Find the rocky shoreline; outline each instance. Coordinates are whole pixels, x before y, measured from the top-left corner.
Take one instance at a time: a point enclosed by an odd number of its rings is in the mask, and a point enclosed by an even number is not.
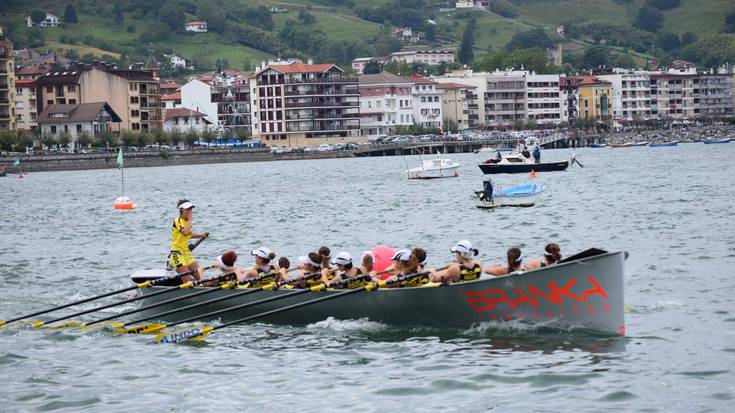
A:
[[[610,144],[639,143],[646,142],[653,143],[678,142],[682,143],[689,142],[700,142],[706,140],[714,140],[730,138],[735,140],[735,125],[725,125],[723,126],[689,127],[664,130],[643,130],[629,131],[603,135],[601,140],[605,143]]]

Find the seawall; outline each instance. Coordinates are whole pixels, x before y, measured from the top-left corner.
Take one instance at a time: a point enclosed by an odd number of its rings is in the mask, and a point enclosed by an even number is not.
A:
[[[274,154],[266,149],[251,149],[233,148],[231,149],[199,149],[191,151],[149,152],[124,152],[124,167],[146,167],[180,165],[270,161],[354,157],[353,153],[349,151]],[[24,155],[20,156],[23,172],[62,171],[116,168],[117,152],[108,153],[47,155]],[[8,166],[8,173],[15,173],[18,169],[10,166],[17,157],[8,156],[0,159],[0,166]]]

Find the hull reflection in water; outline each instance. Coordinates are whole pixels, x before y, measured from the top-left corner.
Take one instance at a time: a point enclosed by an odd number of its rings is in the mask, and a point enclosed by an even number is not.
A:
[[[578,328],[611,334],[625,334],[623,285],[625,257],[623,251],[596,255],[532,271],[444,286],[388,289],[352,294],[345,297],[326,301],[263,318],[264,322],[302,325],[321,321],[331,317],[338,319],[366,319],[393,325],[421,325],[437,327],[470,328],[484,322],[535,324],[556,328]],[[161,321],[174,321],[277,295],[288,294],[294,290],[283,289],[275,291],[261,291],[174,314]],[[307,293],[222,314],[222,321],[233,320],[336,293],[339,290]],[[149,310],[149,315],[200,302],[197,297]],[[173,293],[145,300],[145,305],[190,294],[188,290],[180,290]],[[205,296],[210,299],[234,294],[237,290],[221,290]],[[154,291],[164,287],[152,287]]]

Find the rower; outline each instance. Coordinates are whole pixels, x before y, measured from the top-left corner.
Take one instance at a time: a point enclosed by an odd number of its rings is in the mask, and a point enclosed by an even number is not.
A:
[[[418,261],[418,272],[423,272],[425,269],[427,262],[427,254],[425,250],[421,248],[417,247],[411,251],[411,254],[415,256]]]
[[[328,284],[333,272],[330,267],[331,257],[331,252],[330,248],[326,246],[323,246],[318,249],[318,254],[320,258],[320,264],[322,276],[322,282]]]
[[[431,281],[449,284],[456,282],[470,281],[479,279],[482,273],[482,263],[474,261],[472,257],[477,256],[479,252],[477,249],[473,248],[471,242],[466,240],[461,240],[454,246],[450,248],[450,252],[454,253],[456,257],[456,263],[449,266],[445,270],[437,271],[431,268]]]
[[[241,274],[238,274],[238,281],[242,281],[254,277],[262,278],[255,282],[249,284],[249,288],[255,288],[263,286],[275,281],[279,274],[278,268],[270,262],[276,257],[276,254],[266,247],[261,247],[250,252],[255,258],[255,267]]]
[[[420,272],[420,262],[417,255],[408,250],[400,250],[394,255],[392,259],[394,262],[394,274],[386,280],[389,282],[405,275],[414,274]],[[400,282],[397,287],[416,287],[429,282],[428,276],[418,276]]]
[[[331,264],[336,266],[337,272],[335,276],[330,280],[329,284],[330,286],[341,281],[350,280],[348,283],[340,288],[352,289],[363,287],[368,284],[369,281],[365,280],[351,280],[363,274],[361,269],[353,266],[352,256],[348,252],[344,251],[339,253],[331,260]]]
[[[210,233],[194,233],[192,226],[193,211],[194,205],[188,200],[183,199],[178,201],[177,206],[180,215],[174,220],[171,230],[171,244],[170,253],[168,257],[170,263],[177,273],[196,272],[194,276],[197,279],[201,279],[203,275],[197,262],[193,257],[188,244],[190,239],[195,238],[207,238]],[[180,280],[185,283],[192,280],[192,276],[183,276]]]
[[[370,274],[374,278],[376,274],[374,270],[374,265],[375,259],[372,251],[368,250],[363,252],[360,262],[361,262],[360,269],[363,274]]]
[[[282,282],[288,279],[288,274],[290,267],[290,262],[288,258],[286,257],[280,257],[278,261],[278,270],[279,274],[276,281],[278,282]]]
[[[308,288],[322,283],[321,274],[321,258],[318,253],[311,252],[306,255],[298,257],[298,268],[302,270],[302,273],[296,276],[287,276],[286,280],[288,280],[310,276],[310,277],[305,280],[290,285],[294,288]]]
[[[550,243],[545,246],[543,257],[539,259],[535,259],[531,260],[525,265],[528,270],[535,269],[546,267],[558,263],[562,258],[559,245],[554,243]]]
[[[218,268],[223,275],[228,274],[233,274],[227,279],[221,281],[225,282],[236,278],[236,274],[240,271],[234,266],[237,259],[237,254],[233,251],[228,251],[223,254],[217,257],[214,263],[210,264],[212,268]],[[217,281],[213,281],[203,285],[207,286],[217,286]]]
[[[502,264],[496,264],[485,269],[485,273],[496,276],[501,276],[510,274],[517,271],[522,271],[529,270],[522,263],[523,256],[521,250],[517,247],[513,247],[507,250],[507,266],[503,266]]]

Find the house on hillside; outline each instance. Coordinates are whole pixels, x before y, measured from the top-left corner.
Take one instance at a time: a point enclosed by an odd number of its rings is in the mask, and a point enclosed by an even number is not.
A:
[[[396,28],[393,33],[393,37],[400,40],[405,43],[418,43],[421,39],[421,33],[408,27],[404,27],[402,28]]]
[[[172,68],[186,68],[186,59],[175,54],[169,54],[171,55],[164,54],[164,57],[169,60]]]
[[[55,27],[60,26],[61,20],[58,16],[48,13],[47,12],[46,18],[37,24],[31,19],[31,16],[27,16],[26,20],[28,28],[37,27]]]
[[[202,33],[206,33],[208,30],[208,26],[206,21],[192,21],[194,22],[189,22],[185,24],[185,29],[187,32]]]
[[[54,136],[64,132],[68,132],[72,142],[76,142],[77,138],[81,133],[86,132],[91,136],[95,136],[98,132],[112,130],[111,124],[121,122],[121,118],[111,107],[107,102],[92,102],[94,103],[72,104],[51,104],[46,106],[43,111],[38,117],[38,125],[43,134],[48,134]]]

